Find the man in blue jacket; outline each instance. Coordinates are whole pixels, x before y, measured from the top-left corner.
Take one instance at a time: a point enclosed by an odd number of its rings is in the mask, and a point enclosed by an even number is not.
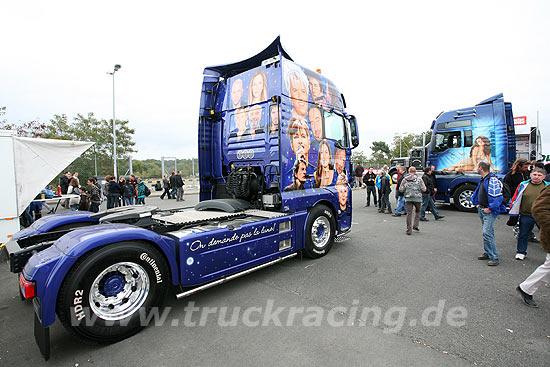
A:
[[[499,264],[498,253],[495,242],[494,231],[494,223],[498,215],[506,210],[503,201],[502,184],[496,177],[490,174],[490,165],[486,162],[480,162],[477,167],[477,171],[482,177],[474,193],[471,198],[471,202],[476,206],[481,220],[484,245],[484,253],[477,258],[480,260],[489,260],[487,265],[492,266],[496,266]]]

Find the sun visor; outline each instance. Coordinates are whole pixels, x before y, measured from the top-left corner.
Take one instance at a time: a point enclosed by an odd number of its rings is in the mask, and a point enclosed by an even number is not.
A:
[[[18,212],[19,216],[42,189],[61,173],[64,169],[84,152],[94,144],[93,142],[62,140],[13,137]]]

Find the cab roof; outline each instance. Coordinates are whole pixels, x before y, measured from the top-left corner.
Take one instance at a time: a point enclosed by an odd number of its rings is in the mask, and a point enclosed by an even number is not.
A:
[[[278,36],[268,47],[259,53],[245,60],[229,64],[205,67],[203,74],[227,78],[234,76],[248,70],[252,69],[261,65],[263,61],[280,54],[288,60],[293,61],[293,60],[284,49],[280,41],[280,36]]]

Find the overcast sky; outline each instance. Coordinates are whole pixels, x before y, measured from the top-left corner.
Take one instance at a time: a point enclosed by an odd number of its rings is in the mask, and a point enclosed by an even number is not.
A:
[[[500,92],[512,103],[514,116],[527,116],[528,123],[535,124],[538,110],[543,137],[543,151],[550,153],[550,1],[314,1],[204,1],[194,2],[172,1],[143,2],[137,1],[3,1],[0,10],[0,106],[6,106],[9,123],[37,119],[46,122],[56,114],[65,114],[72,118],[78,113],[94,112],[98,118],[112,119],[112,77],[106,74],[116,64],[123,66],[116,74],[116,118],[129,120],[136,133],[137,159],[171,156],[186,158],[197,157],[197,126],[203,68],[207,66],[239,61],[259,53],[279,35],[286,50],[298,64],[313,70],[320,68],[325,76],[332,80],[345,96],[349,113],[356,115],[360,128],[361,150],[370,153],[368,148],[374,140],[391,141],[394,133],[419,132],[429,129],[431,122],[441,111],[471,106]]]

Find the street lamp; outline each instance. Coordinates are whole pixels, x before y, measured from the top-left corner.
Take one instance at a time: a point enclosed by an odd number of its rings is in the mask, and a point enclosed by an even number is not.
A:
[[[117,162],[116,143],[117,145],[116,139],[116,135],[115,102],[115,74],[121,67],[121,65],[115,63],[113,72],[108,72],[106,73],[113,76],[113,148],[114,170],[114,177],[116,178],[118,177],[117,172]]]

